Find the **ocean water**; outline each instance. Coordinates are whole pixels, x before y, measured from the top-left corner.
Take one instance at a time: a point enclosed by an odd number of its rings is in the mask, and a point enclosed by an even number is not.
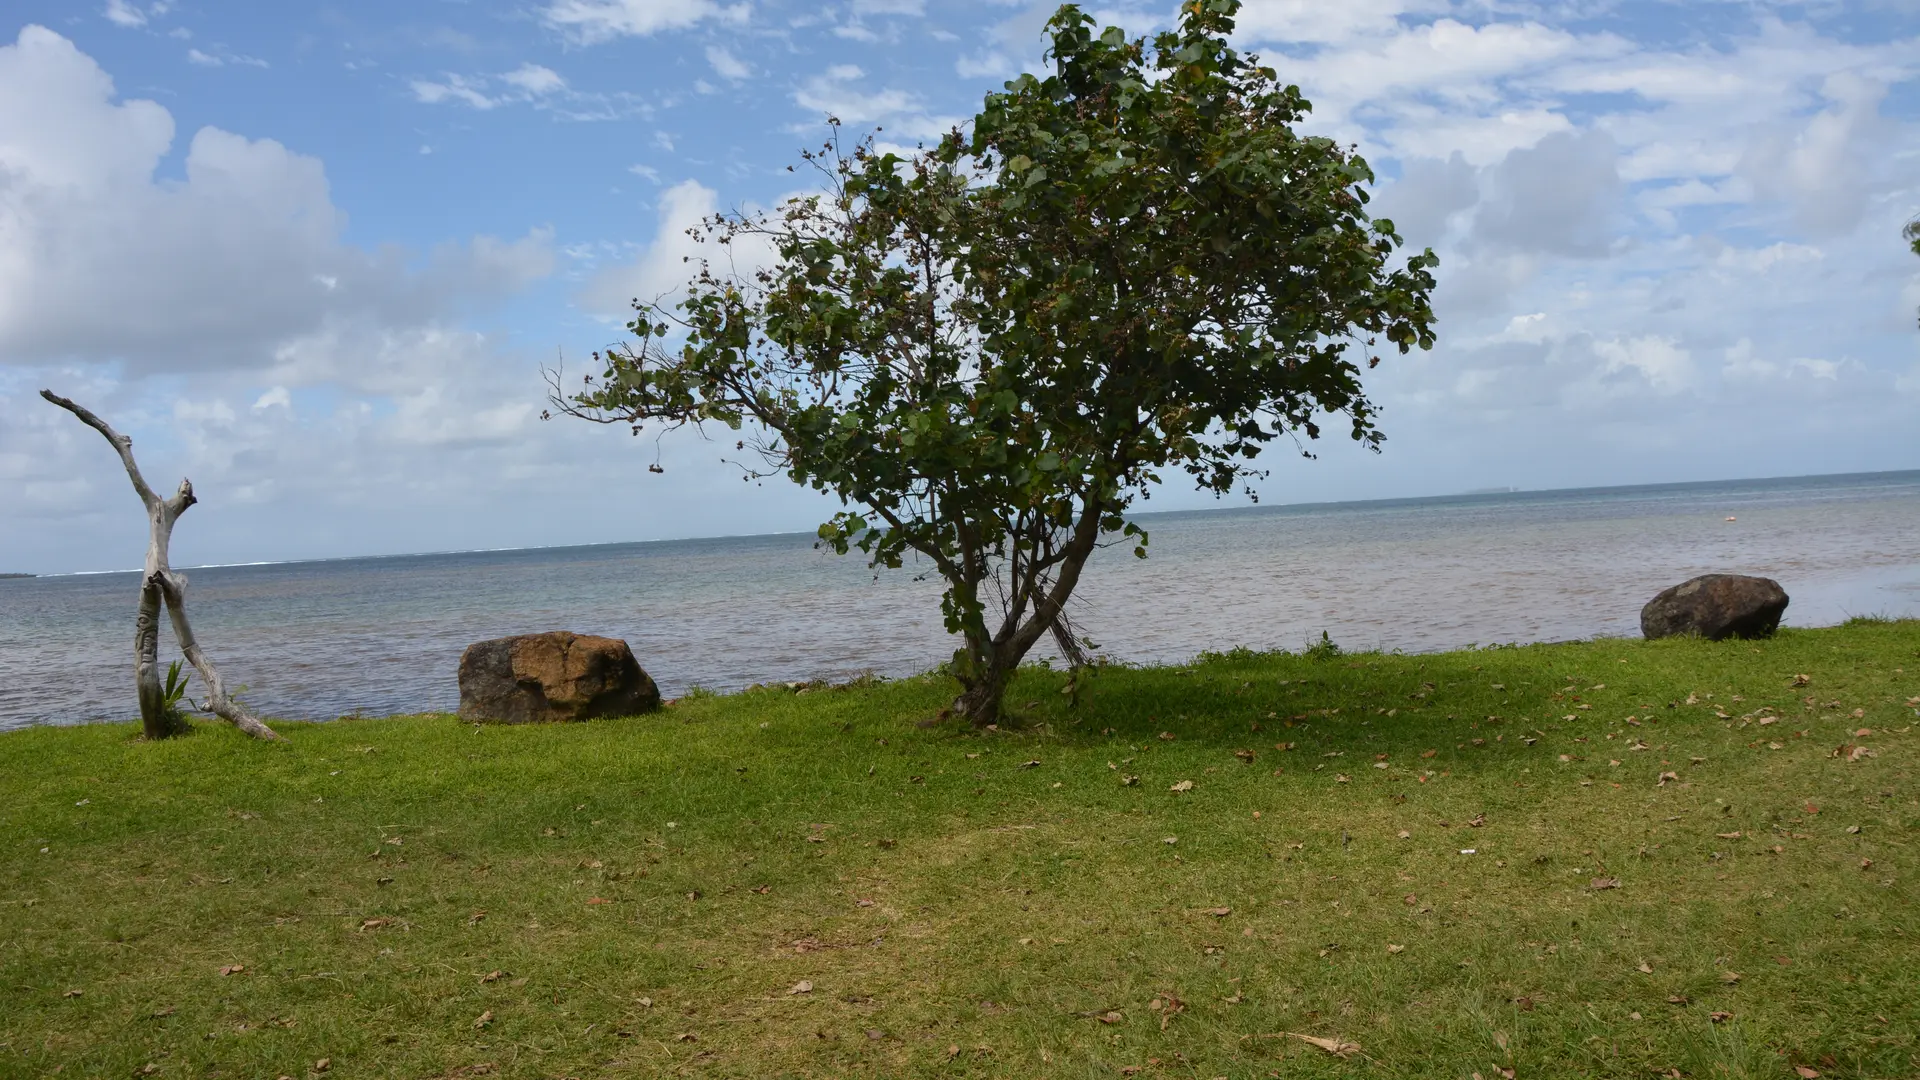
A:
[[[1326,634],[1347,649],[1429,651],[1470,645],[1638,635],[1638,609],[1659,590],[1702,572],[1730,571],[1775,577],[1792,597],[1785,624],[1818,627],[1863,614],[1920,616],[1920,471],[1839,476],[1518,493],[1140,515],[1153,540],[1146,561],[1119,545],[1097,554],[1068,613],[1103,653],[1128,662],[1184,661],[1201,650],[1300,648]],[[454,709],[458,657],[467,643],[552,628],[623,637],[669,697],[696,686],[725,690],[765,681],[922,673],[952,653],[938,613],[939,578],[922,567],[874,573],[859,559],[815,551],[806,534],[187,569],[189,608],[204,649],[264,716],[306,718]],[[138,572],[0,580],[0,728],[133,719],[131,636]]]

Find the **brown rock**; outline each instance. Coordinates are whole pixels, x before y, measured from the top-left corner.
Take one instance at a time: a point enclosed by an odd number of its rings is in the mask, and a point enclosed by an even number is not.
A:
[[[1693,634],[1716,641],[1731,637],[1750,639],[1772,635],[1790,599],[1778,583],[1772,579],[1728,574],[1707,574],[1662,591],[1642,609],[1641,623],[1644,636],[1650,640],[1677,635]]]
[[[472,722],[525,723],[584,720],[597,717],[634,715],[659,708],[662,698],[653,680],[642,670],[624,640],[559,631],[484,641],[467,647],[459,665],[460,718]]]

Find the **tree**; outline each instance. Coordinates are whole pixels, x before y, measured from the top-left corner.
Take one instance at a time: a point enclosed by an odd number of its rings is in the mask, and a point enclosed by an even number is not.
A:
[[[1909,220],[1903,231],[1903,237],[1909,244],[1911,249],[1915,255],[1920,256],[1920,219]]]
[[[1382,439],[1350,349],[1377,365],[1376,345],[1432,347],[1431,250],[1388,268],[1400,240],[1391,222],[1366,215],[1368,165],[1349,148],[1292,130],[1310,108],[1298,89],[1227,45],[1238,0],[1188,0],[1176,30],[1133,41],[1065,5],[1050,20],[1052,75],[1020,77],[987,97],[969,132],[956,131],[909,160],[833,140],[805,157],[826,176],[826,192],[765,214],[717,215],[692,234],[730,253],[765,244],[775,257],[751,273],[702,261],[678,307],[635,301],[634,343],[594,356],[602,370],[570,397],[555,387],[554,404],[571,415],[633,426],[720,423],[747,432],[767,469],[837,495],[848,507],[819,530],[836,551],[857,547],[881,567],[918,555],[943,574],[945,625],[964,640],[950,665],[963,690],[955,706],[976,724],[996,721],[1006,680],[1038,638],[1054,629],[1090,555],[1107,539],[1124,535],[1144,558],[1147,536],[1124,515],[1171,467],[1186,470],[1202,488],[1222,495],[1260,475],[1254,459],[1275,438],[1319,437],[1319,413],[1344,415],[1353,439],[1376,451]]]
[[[163,499],[147,485],[130,450],[132,441],[85,407],[43,388],[40,396],[69,412],[100,433],[114,447],[149,517],[150,535],[136,616],[134,652],[136,685],[145,736],[154,741],[188,733],[189,726],[177,703],[185,686],[176,661],[162,686],[157,658],[160,608],[164,602],[183,655],[200,675],[208,693],[207,709],[253,737],[275,741],[280,737],[228,694],[218,673],[198,645],[183,604],[187,579],[169,567],[168,550],[172,528],[179,516],[198,501],[188,480],[183,479],[174,495]]]

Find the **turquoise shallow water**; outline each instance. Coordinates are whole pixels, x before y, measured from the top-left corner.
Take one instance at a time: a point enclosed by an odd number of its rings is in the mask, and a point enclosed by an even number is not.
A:
[[[1153,556],[1141,562],[1120,546],[1099,553],[1070,612],[1106,653],[1130,662],[1180,661],[1208,648],[1299,648],[1326,632],[1345,647],[1423,651],[1482,644],[1638,634],[1638,608],[1660,588],[1711,570],[1774,576],[1792,596],[1787,625],[1831,625],[1855,614],[1920,615],[1920,471],[1842,476],[1504,494],[1145,515]],[[882,571],[814,550],[806,534],[551,549],[403,556],[189,570],[195,628],[229,682],[248,684],[247,699],[268,716],[315,718],[453,708],[457,657],[469,642],[554,628],[624,637],[669,696],[696,685],[725,690],[763,681],[924,672],[952,652],[938,615],[939,580],[913,570]],[[131,719],[131,621],[137,572],[0,581],[0,728]]]

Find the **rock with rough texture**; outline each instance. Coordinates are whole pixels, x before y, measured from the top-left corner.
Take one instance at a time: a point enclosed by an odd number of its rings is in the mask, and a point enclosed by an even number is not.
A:
[[[1693,634],[1716,641],[1731,637],[1749,639],[1770,636],[1776,629],[1790,599],[1778,583],[1772,579],[1730,574],[1706,574],[1662,591],[1641,610],[1642,634],[1650,640],[1677,635]]]
[[[558,631],[484,641],[468,646],[459,665],[460,716],[464,721],[518,724],[634,715],[659,708],[662,698],[653,680],[641,669],[625,640]]]

